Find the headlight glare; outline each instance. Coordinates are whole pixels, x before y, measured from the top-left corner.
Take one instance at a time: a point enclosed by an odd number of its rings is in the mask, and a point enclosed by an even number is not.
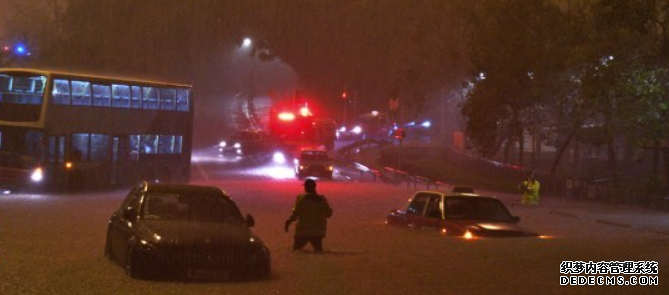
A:
[[[43,171],[41,167],[37,167],[32,173],[31,176],[31,180],[34,182],[41,182],[43,179]]]

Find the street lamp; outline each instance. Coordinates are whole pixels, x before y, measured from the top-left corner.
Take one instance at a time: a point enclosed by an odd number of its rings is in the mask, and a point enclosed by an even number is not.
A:
[[[252,44],[252,39],[248,37],[244,38],[244,39],[242,43],[242,47],[247,48],[251,46]]]

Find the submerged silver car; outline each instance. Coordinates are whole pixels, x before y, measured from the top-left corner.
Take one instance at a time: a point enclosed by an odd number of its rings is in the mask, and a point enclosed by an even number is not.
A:
[[[442,234],[469,237],[479,236],[484,237],[514,237],[537,236],[537,234],[519,225],[520,218],[512,215],[501,201],[493,197],[478,195],[468,192],[456,192],[448,193],[433,191],[418,191],[413,195],[404,209],[393,209],[387,216],[386,224],[407,226],[413,228],[430,228],[440,231]]]

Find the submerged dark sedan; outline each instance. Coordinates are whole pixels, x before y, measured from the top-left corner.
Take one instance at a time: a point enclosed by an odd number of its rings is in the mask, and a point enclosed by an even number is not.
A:
[[[256,278],[267,278],[270,273],[270,253],[264,243],[248,229],[254,225],[253,217],[249,215],[244,218],[235,203],[221,190],[215,187],[171,184],[158,184],[143,182],[133,188],[123,202],[120,208],[113,213],[109,222],[105,250],[105,255],[125,268],[128,275],[134,278],[180,278],[200,280],[218,280]]]
[[[425,228],[438,230],[443,234],[470,237],[476,236],[493,237],[512,237],[535,236],[538,235],[518,225],[520,218],[511,214],[501,201],[493,197],[483,196],[471,193],[445,193],[433,191],[420,191],[415,193],[409,201],[405,209],[392,210],[387,217],[387,224],[394,224],[408,226],[414,228],[425,229]]]

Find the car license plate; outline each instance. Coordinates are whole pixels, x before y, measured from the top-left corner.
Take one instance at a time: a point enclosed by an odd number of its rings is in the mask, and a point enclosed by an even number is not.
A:
[[[192,279],[213,280],[225,280],[229,279],[229,272],[224,270],[208,269],[187,269],[187,277]]]

